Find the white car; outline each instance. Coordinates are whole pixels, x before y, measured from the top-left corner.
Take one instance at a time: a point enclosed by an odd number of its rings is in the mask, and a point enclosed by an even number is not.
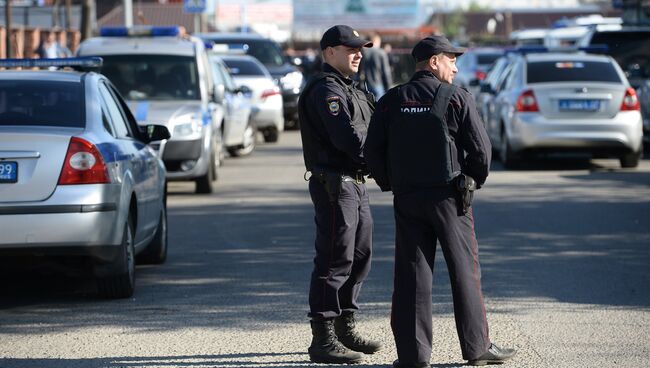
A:
[[[222,102],[215,94],[211,67],[202,41],[194,37],[182,36],[178,27],[110,27],[101,29],[100,36],[86,40],[81,43],[77,52],[81,56],[100,56],[104,61],[100,71],[108,77],[128,101],[139,122],[165,124],[171,133],[171,139],[158,148],[167,169],[169,180],[195,180],[197,193],[209,193],[213,191],[213,183],[217,178],[219,167],[226,148],[247,150],[245,136],[248,119],[230,119]]]
[[[145,263],[164,263],[167,256],[167,224],[165,167],[149,144],[170,138],[166,127],[158,125],[139,126],[125,102],[107,78],[100,74],[69,71],[29,70],[0,71],[0,230],[0,256],[56,255],[62,257],[89,257],[92,261],[99,294],[104,297],[117,298],[129,297],[135,292],[135,258]],[[98,65],[102,60],[79,59],[38,59],[0,60],[0,67],[33,67]]]
[[[512,57],[511,64],[497,88],[497,95],[492,99],[487,129],[494,147],[498,147],[502,161],[506,167],[516,164],[530,154],[576,152],[590,154],[594,157],[618,157],[622,167],[636,167],[643,152],[642,142],[643,136],[639,101],[634,89],[630,85],[624,73],[611,56],[589,54],[582,52],[537,52],[520,54]]]
[[[240,88],[249,88],[251,91],[251,97],[253,106],[252,119],[257,127],[264,135],[266,142],[274,142],[278,140],[278,135],[283,129],[284,120],[283,113],[283,104],[282,95],[279,87],[275,83],[265,66],[252,56],[244,55],[221,55],[220,58],[226,65],[233,78]]]

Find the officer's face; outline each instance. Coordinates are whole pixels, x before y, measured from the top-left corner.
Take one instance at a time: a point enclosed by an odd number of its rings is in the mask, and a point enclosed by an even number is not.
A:
[[[443,53],[438,55],[433,56],[430,62],[433,63],[432,67],[434,75],[441,81],[446,82],[451,84],[458,70],[456,66],[456,55],[452,54]]]
[[[328,57],[326,61],[332,66],[336,68],[341,74],[348,77],[358,72],[360,60],[362,59],[361,48],[355,48],[342,45],[334,47],[330,47],[325,50]]]

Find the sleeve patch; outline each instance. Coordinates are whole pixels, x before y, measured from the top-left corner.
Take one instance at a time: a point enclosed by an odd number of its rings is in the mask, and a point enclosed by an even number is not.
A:
[[[339,114],[341,108],[340,103],[340,98],[337,96],[327,97],[327,104],[328,110],[331,115],[335,116]]]

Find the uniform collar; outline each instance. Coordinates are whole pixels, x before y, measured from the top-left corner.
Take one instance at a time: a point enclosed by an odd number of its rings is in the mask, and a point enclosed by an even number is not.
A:
[[[347,78],[340,73],[337,69],[327,63],[323,63],[323,72],[329,73],[333,73],[340,77],[340,79],[346,83],[346,84],[351,85],[353,84],[353,80],[351,78]]]
[[[435,75],[430,71],[426,70],[421,70],[416,72],[415,72],[412,77],[411,80],[418,80],[426,78],[431,78],[437,80],[435,81],[439,81]]]

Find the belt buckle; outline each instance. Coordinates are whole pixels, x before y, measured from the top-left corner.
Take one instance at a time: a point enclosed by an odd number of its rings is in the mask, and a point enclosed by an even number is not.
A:
[[[361,173],[357,173],[355,176],[355,182],[360,185],[360,184],[364,184],[365,182],[363,175]]]

